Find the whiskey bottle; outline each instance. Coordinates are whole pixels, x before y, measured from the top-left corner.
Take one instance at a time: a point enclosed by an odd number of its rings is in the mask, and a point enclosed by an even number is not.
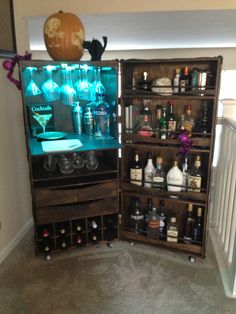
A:
[[[202,240],[203,225],[202,212],[202,208],[200,207],[198,207],[197,212],[197,217],[195,219],[193,229],[193,240],[196,241],[201,242]]]
[[[191,105],[187,105],[185,108],[185,111],[184,120],[182,124],[182,129],[188,132],[189,137],[191,137],[193,130],[194,132],[195,124],[195,119],[192,114],[192,109]]]
[[[144,177],[145,183],[144,181],[144,186],[147,187],[151,188],[152,186],[152,181],[153,175],[155,171],[155,167],[154,167],[152,158],[152,154],[148,154],[148,158],[146,166],[144,169]]]
[[[173,104],[174,103],[170,102],[170,111],[168,117],[168,138],[174,138],[174,133],[176,130],[176,125],[177,127],[176,122],[177,124],[175,116],[173,113]]]
[[[134,160],[130,166],[130,183],[140,186],[142,186],[143,174],[143,170],[142,165],[139,160],[139,156],[138,153],[135,153],[135,155]]]
[[[160,200],[160,207],[158,212],[159,220],[159,225],[158,232],[160,241],[161,240],[166,240],[166,226],[167,228],[166,223],[166,215],[165,204],[164,200]]]
[[[164,107],[162,109],[162,115],[160,121],[160,138],[163,139],[167,139],[168,124],[167,119],[167,109],[168,108]]]
[[[189,91],[190,86],[190,82],[189,69],[187,66],[185,66],[182,71],[182,74],[180,76],[180,91],[181,93],[185,93],[185,92]]]
[[[173,167],[168,171],[167,176],[167,189],[168,191],[179,192],[182,190],[183,182],[183,175],[181,171],[178,167],[178,163],[177,160],[174,160]]]
[[[180,77],[180,69],[178,68],[175,69],[175,74],[173,80],[173,92],[174,94],[178,94],[180,90],[179,91]]]
[[[185,243],[190,243],[192,239],[193,235],[193,224],[194,220],[193,215],[193,204],[189,203],[188,206],[187,215],[185,223],[184,240]]]
[[[178,229],[176,223],[176,217],[172,215],[170,219],[170,222],[168,226],[167,227],[167,242],[178,242]]]
[[[157,214],[157,209],[154,207],[153,207],[148,219],[148,223],[147,232],[148,238],[157,239],[158,235],[159,222],[159,218]]]
[[[154,132],[152,124],[152,114],[148,107],[146,105],[144,108],[143,115],[143,119],[142,123],[138,125],[137,130],[138,135],[143,136],[150,137],[154,136]]]
[[[140,204],[139,198],[135,198],[134,206],[133,204],[132,206],[130,216],[130,223],[131,227],[135,233],[142,233],[144,224],[144,215],[141,207]]]
[[[159,156],[156,159],[156,168],[153,175],[152,180],[152,187],[159,190],[165,190],[165,186],[166,176],[164,171],[162,167],[163,162],[163,158]]]
[[[194,166],[193,168],[189,170],[188,181],[188,191],[197,192],[201,192],[201,186],[202,176],[201,163],[200,156],[198,155],[195,160]]]

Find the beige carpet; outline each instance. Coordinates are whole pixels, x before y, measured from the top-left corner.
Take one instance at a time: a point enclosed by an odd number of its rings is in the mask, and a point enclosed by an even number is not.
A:
[[[187,313],[205,313],[209,314],[222,313],[236,313],[236,299],[226,299],[214,256],[210,248],[205,260],[198,258],[195,264],[190,263],[186,255],[172,252],[140,244],[132,246],[125,242],[116,242],[113,248],[109,248],[105,245],[83,249],[73,250],[53,256],[52,260],[48,262],[43,259],[34,257],[33,232],[32,230],[0,266],[0,314],[29,314],[46,314],[50,313],[61,314],[73,313],[84,314],[126,314]]]

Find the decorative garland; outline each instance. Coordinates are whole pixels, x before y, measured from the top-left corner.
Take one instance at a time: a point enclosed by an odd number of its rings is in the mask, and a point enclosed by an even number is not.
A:
[[[186,158],[187,155],[192,146],[192,141],[189,136],[187,132],[185,131],[179,135],[178,138],[179,138],[181,147],[180,148],[180,153]]]
[[[13,58],[3,61],[2,65],[4,69],[8,71],[7,77],[12,83],[16,85],[16,86],[19,90],[21,89],[21,85],[20,80],[15,79],[13,76],[15,65],[21,60],[31,60],[31,58],[32,54],[31,54],[26,51],[26,54],[23,56],[16,54]]]

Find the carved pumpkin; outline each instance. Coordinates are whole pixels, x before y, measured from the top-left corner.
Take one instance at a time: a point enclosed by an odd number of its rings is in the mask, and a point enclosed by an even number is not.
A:
[[[82,23],[80,19],[74,14],[60,11],[57,13],[53,14],[47,18],[44,24],[44,39],[45,43],[48,53],[53,60],[58,60],[73,61],[80,60],[83,55],[84,51],[83,47],[84,35],[84,28]]]

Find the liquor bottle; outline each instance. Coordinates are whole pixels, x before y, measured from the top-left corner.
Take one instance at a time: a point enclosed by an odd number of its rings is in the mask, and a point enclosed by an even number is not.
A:
[[[182,132],[186,129],[184,129],[184,124],[185,114],[181,114],[180,117],[179,122],[178,120],[177,130],[181,132]]]
[[[201,163],[200,156],[198,155],[195,160],[194,166],[193,168],[189,170],[188,181],[188,191],[197,192],[201,192],[201,186],[202,176]]]
[[[189,89],[190,83],[189,68],[187,66],[182,70],[182,74],[180,76],[180,92],[183,93],[187,92]]]
[[[208,120],[207,115],[208,107],[207,102],[204,102],[202,110],[203,110],[203,112],[201,120],[200,126],[198,130],[201,134],[204,138],[208,132],[208,128],[207,126]]]
[[[178,68],[175,69],[175,74],[173,80],[173,87],[174,85],[173,92],[174,94],[178,94],[180,90],[179,88],[180,80],[180,69]]]
[[[98,243],[99,239],[99,235],[98,226],[95,220],[92,220],[91,223],[91,242],[94,244]]]
[[[139,83],[140,88],[146,91],[150,91],[151,87],[151,83],[148,79],[148,71],[147,73],[146,71],[142,73],[142,77]]]
[[[188,167],[187,158],[185,158],[184,163],[182,165],[183,182],[182,187],[182,191],[186,192],[188,189]]]
[[[195,119],[192,114],[192,109],[191,105],[187,105],[185,108],[185,112],[184,119],[182,126],[183,129],[188,132],[189,137],[191,137],[193,130],[194,132],[195,124]]]
[[[170,219],[170,222],[167,227],[167,242],[178,242],[178,229],[176,223],[176,217],[172,215]]]
[[[157,209],[154,207],[153,207],[148,219],[147,230],[147,232],[148,238],[157,239],[158,234],[159,222],[159,218],[157,214]]]
[[[155,136],[158,138],[160,138],[160,124],[162,113],[162,108],[158,106],[156,110],[156,115],[155,130]]]
[[[170,111],[168,117],[168,138],[174,138],[174,132],[176,131],[177,123],[175,116],[173,113],[173,104],[174,103],[170,102]]]
[[[144,226],[143,228],[145,232],[147,229],[147,225],[149,217],[149,216],[151,213],[153,206],[153,202],[152,198],[148,198],[147,200],[147,204],[145,208],[143,209],[144,217]]]
[[[135,153],[135,155],[134,160],[130,166],[130,183],[140,186],[142,186],[143,174],[143,169],[142,165],[139,160],[139,156],[138,153]]]
[[[140,203],[139,198],[135,198],[134,202],[132,205],[130,213],[130,223],[131,227],[134,231],[136,233],[140,233],[143,231],[144,221],[144,214],[140,205]]]
[[[164,200],[160,200],[160,207],[158,212],[159,220],[159,225],[158,232],[160,241],[161,240],[166,240],[166,233],[167,229],[166,222],[166,215],[165,204]]]
[[[143,136],[150,137],[154,136],[154,132],[152,124],[152,114],[148,107],[149,106],[145,106],[144,108],[143,115],[143,121],[138,125],[137,130],[138,135]]]
[[[165,190],[165,187],[166,175],[162,167],[163,162],[163,158],[159,156],[156,159],[156,168],[153,175],[152,180],[152,187],[159,190]]]
[[[144,177],[145,183],[144,181],[144,186],[147,187],[151,188],[152,186],[152,181],[153,175],[155,171],[155,168],[153,164],[152,155],[150,152],[148,155],[148,158],[147,163],[144,169]]]
[[[202,240],[203,225],[202,216],[202,208],[200,207],[198,207],[197,212],[197,217],[195,219],[193,229],[193,240],[196,241],[201,242]]]
[[[168,191],[179,192],[182,190],[183,180],[183,175],[181,171],[178,167],[178,163],[177,160],[174,160],[173,167],[168,171],[167,176],[167,189]]]
[[[167,131],[168,127],[167,118],[167,109],[168,108],[164,107],[162,109],[162,115],[160,121],[160,138],[163,139],[167,139]]]
[[[189,203],[188,206],[187,215],[185,223],[184,238],[184,242],[186,243],[190,243],[192,239],[193,235],[193,225],[194,221],[193,214],[193,204]]]

